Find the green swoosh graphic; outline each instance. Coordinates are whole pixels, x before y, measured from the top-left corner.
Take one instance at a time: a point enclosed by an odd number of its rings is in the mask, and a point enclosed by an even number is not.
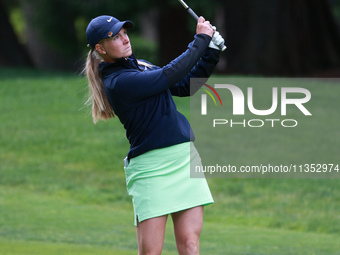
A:
[[[207,90],[203,88],[200,89],[204,90],[207,94],[211,95],[210,96],[213,100],[215,104],[216,107],[217,105],[216,101],[211,93]]]

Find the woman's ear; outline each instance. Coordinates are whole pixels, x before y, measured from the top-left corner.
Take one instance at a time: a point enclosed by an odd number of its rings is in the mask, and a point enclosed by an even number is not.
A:
[[[100,54],[104,54],[102,55],[106,54],[106,52],[104,48],[101,44],[96,44],[95,47],[98,53],[99,52]]]

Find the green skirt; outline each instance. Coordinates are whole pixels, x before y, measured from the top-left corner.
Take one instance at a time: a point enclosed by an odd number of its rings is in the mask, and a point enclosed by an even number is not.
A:
[[[201,164],[201,159],[192,142],[184,143],[164,148],[150,151],[131,159],[129,163],[124,167],[125,171],[128,194],[132,196],[132,200],[134,211],[134,224],[137,225],[137,220],[141,222],[147,219],[169,214],[202,205],[207,205],[214,202],[205,178],[190,178],[190,162],[194,162],[197,165]]]

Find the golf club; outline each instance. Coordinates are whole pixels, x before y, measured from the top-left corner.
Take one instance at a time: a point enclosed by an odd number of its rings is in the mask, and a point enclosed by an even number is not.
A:
[[[197,21],[199,17],[197,15],[183,0],[179,0],[179,1],[191,16]],[[223,51],[227,48],[224,44],[225,43],[222,43],[219,45],[218,46],[222,52]]]

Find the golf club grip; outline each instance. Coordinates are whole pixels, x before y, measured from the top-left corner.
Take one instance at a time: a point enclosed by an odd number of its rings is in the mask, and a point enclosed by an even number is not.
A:
[[[190,7],[188,8],[187,9],[188,13],[197,21],[199,17],[197,15]],[[219,45],[218,46],[221,51],[224,51],[227,47],[223,44],[225,43],[222,43]]]
[[[224,51],[227,47],[223,44],[225,43],[222,43],[218,45],[219,49],[222,51]]]

